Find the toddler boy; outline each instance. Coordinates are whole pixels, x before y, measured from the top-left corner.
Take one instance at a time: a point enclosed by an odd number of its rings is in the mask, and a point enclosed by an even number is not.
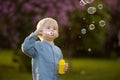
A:
[[[32,58],[32,67],[33,79],[36,80],[60,80],[58,72],[58,64],[61,59],[63,59],[63,56],[61,51],[60,48],[57,47],[54,43],[54,39],[55,39],[59,36],[58,29],[58,25],[56,20],[52,18],[45,18],[41,20],[40,20],[37,25],[37,29],[27,37],[26,38],[23,43],[22,46],[22,51],[27,55]],[[68,67],[68,65],[66,62],[65,69],[63,70],[67,71]],[[38,36],[41,40],[42,41],[37,41]]]

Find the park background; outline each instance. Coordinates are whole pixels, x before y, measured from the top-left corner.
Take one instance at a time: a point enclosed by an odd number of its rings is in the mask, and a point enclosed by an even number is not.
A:
[[[81,6],[80,1],[81,0],[0,0],[0,80],[32,80],[31,67],[31,59],[22,53],[21,49],[21,45],[26,37],[27,36],[36,29],[37,22],[41,19],[47,17],[51,17],[57,20],[59,25],[60,30],[59,33],[60,33],[59,38],[55,39],[55,44],[59,46],[62,50],[65,59],[69,64],[69,70],[65,75],[61,75],[61,80],[120,80],[120,22],[119,24],[120,16],[120,0],[95,0],[91,3]],[[89,7],[95,7],[97,11],[93,14],[89,14],[87,10],[88,10]],[[100,19],[105,21],[105,26],[100,27],[99,23]],[[94,24],[95,26],[94,30],[91,30],[89,27],[90,24]],[[104,8],[99,9],[100,5],[98,8],[99,3],[101,5],[102,3],[103,7]]]

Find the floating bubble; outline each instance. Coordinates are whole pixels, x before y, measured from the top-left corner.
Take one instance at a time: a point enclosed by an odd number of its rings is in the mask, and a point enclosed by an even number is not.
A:
[[[87,3],[86,4],[84,0],[81,0],[80,3],[81,6],[85,6]]]
[[[93,2],[95,0],[81,0],[80,3],[81,6],[84,6],[88,3],[89,4]]]
[[[90,14],[94,14],[96,12],[96,8],[94,7],[89,7],[87,10],[88,13]]]
[[[85,75],[86,74],[85,70],[82,70],[80,73],[80,74]]]
[[[103,9],[103,4],[98,4],[97,8],[98,6],[98,9]]]
[[[94,24],[90,24],[89,26],[89,30],[94,30],[95,29],[95,25]]]
[[[84,34],[86,34],[86,29],[84,27],[82,30],[81,28],[81,33]]]
[[[78,37],[81,38],[81,36]]]
[[[91,52],[91,48],[88,48],[88,52]]]
[[[71,27],[69,27],[69,30],[71,30]]]
[[[93,2],[95,0],[85,0],[85,2],[89,4]]]
[[[106,25],[105,21],[104,20],[100,20],[99,23],[100,26],[103,27]]]
[[[83,19],[84,20],[86,20],[85,16]]]

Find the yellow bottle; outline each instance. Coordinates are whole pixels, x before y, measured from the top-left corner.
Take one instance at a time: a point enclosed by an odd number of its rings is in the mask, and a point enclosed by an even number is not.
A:
[[[63,59],[62,58],[59,62],[59,66],[58,73],[61,74],[65,74],[64,67],[65,69],[65,60]]]

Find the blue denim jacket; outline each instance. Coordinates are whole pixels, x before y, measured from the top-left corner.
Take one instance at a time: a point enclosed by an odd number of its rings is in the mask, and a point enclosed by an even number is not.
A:
[[[36,41],[37,39],[37,35],[36,35],[33,33],[25,39],[22,45],[22,51],[27,55],[32,58],[32,69],[33,79],[36,80],[60,80],[58,72],[58,66],[59,60],[63,58],[63,56],[60,49],[56,46],[53,44],[51,44],[45,41]]]

